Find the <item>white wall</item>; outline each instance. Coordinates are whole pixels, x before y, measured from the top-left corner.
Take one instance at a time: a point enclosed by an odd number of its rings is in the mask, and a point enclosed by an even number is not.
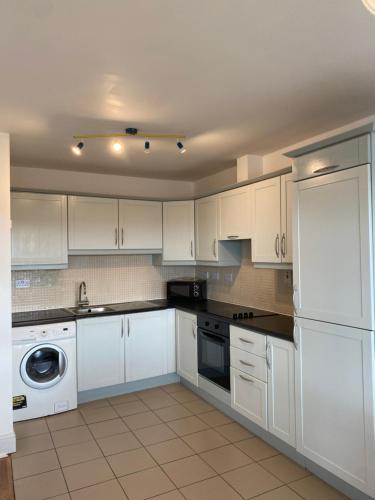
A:
[[[176,199],[192,197],[193,193],[194,183],[187,181],[165,180],[90,173],[46,169],[16,166],[12,166],[11,171],[11,185],[12,189],[26,189],[40,191],[67,192],[82,194],[97,194],[123,197],[157,199]]]
[[[1,306],[0,325],[0,454],[4,454],[15,451],[15,437],[13,431],[12,398],[12,351],[11,328],[11,267],[10,244],[10,159],[9,134],[0,133],[0,242],[0,302]]]

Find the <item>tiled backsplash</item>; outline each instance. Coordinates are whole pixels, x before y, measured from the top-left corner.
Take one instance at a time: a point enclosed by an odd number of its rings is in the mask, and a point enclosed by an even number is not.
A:
[[[182,266],[154,266],[150,255],[100,256],[70,256],[68,270],[12,271],[12,290],[13,312],[72,306],[76,304],[79,283],[84,280],[87,285],[87,294],[91,304],[111,303],[164,298],[166,293],[165,282],[175,277],[199,275],[203,272],[209,272],[208,295],[211,299],[264,309],[286,314],[292,314],[292,287],[284,282],[285,272],[269,269],[255,269],[250,259],[250,242],[246,241],[242,243],[242,267],[225,268]],[[31,283],[30,288],[16,289],[15,279],[29,279]],[[212,279],[212,273],[218,273],[219,280]],[[227,281],[228,275],[232,276],[232,282]]]

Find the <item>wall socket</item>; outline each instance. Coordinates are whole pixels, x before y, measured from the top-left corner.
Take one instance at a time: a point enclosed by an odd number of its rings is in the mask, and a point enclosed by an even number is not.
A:
[[[207,271],[200,271],[200,273],[199,274],[201,279],[208,280],[210,276],[210,273]]]
[[[233,281],[233,273],[229,272],[231,273],[225,273],[224,276],[224,282],[227,283],[232,283]]]
[[[211,271],[211,280],[214,281],[219,281],[220,279],[220,275],[219,271]]]
[[[31,280],[29,279],[20,279],[16,280],[16,288],[19,289],[30,288],[31,282]]]
[[[283,280],[285,285],[289,287],[292,287],[292,272],[291,270],[287,270],[285,271],[284,272],[284,280]]]

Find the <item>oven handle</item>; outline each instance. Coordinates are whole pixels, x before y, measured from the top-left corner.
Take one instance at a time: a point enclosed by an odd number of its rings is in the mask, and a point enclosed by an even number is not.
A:
[[[219,342],[220,343],[226,343],[226,339],[221,336],[220,336],[213,334],[207,332],[200,329],[199,328],[199,333],[200,333],[205,336],[213,339]]]

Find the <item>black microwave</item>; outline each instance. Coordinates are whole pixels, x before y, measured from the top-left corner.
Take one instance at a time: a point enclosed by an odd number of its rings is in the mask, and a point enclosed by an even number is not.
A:
[[[174,300],[191,300],[195,301],[204,300],[207,298],[207,284],[206,280],[201,280],[193,278],[178,278],[167,282],[167,298]]]

